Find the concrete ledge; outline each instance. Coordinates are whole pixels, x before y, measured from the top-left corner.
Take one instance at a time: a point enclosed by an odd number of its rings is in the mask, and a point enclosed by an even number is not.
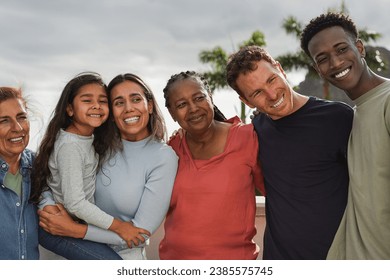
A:
[[[265,197],[263,196],[256,196],[256,216],[258,217],[260,216],[265,217]]]
[[[54,253],[46,249],[41,246],[39,246],[40,258],[40,260],[66,260],[65,258]]]
[[[258,259],[260,259],[262,254],[263,235],[265,224],[265,197],[261,196],[256,196],[256,217],[255,221],[257,230],[257,234],[255,238],[256,243],[260,246],[260,254]],[[164,228],[162,224],[159,228],[153,235],[150,240],[150,244],[146,248],[146,254],[148,259],[155,260],[159,260],[158,251],[158,247],[160,242],[164,235]],[[40,260],[64,260],[66,259],[40,246]]]

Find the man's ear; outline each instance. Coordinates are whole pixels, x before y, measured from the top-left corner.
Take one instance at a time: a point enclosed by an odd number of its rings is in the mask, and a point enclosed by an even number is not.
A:
[[[358,39],[355,44],[362,58],[364,58],[366,56],[366,52],[363,42],[360,40],[362,39]]]
[[[287,76],[283,68],[279,62],[280,61],[276,61],[276,68],[282,73],[285,78],[286,80],[287,78]]]
[[[252,109],[256,108],[254,107],[256,106],[254,106],[250,103],[246,100],[248,99],[246,99],[241,96],[239,96],[240,101],[241,101],[246,105]]]

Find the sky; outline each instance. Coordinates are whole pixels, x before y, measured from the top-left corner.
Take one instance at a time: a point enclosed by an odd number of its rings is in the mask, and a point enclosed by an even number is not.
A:
[[[66,83],[81,71],[92,71],[100,73],[107,83],[118,74],[131,72],[138,75],[151,87],[164,114],[169,134],[179,127],[172,120],[164,106],[162,90],[172,74],[187,70],[206,71],[211,69],[209,65],[202,64],[199,60],[199,52],[220,46],[230,53],[236,50],[238,45],[249,38],[254,31],[258,30],[265,34],[266,48],[274,57],[299,50],[299,42],[291,35],[287,35],[282,27],[283,19],[292,15],[305,25],[311,19],[332,8],[339,8],[342,0],[293,0],[289,1],[277,0],[192,0],[59,0],[0,0],[0,86],[21,86],[31,105],[42,117],[33,116],[31,124],[31,137],[29,148],[35,150],[44,132],[47,122]],[[381,33],[383,37],[377,41],[376,45],[390,48],[390,25],[388,21],[387,11],[389,6],[388,0],[357,1],[344,0],[349,13],[359,29],[364,28]],[[236,93],[229,89],[216,91],[213,98],[215,103],[228,118],[236,115],[240,104]],[[296,85],[304,78],[304,73],[286,72],[292,85]]]

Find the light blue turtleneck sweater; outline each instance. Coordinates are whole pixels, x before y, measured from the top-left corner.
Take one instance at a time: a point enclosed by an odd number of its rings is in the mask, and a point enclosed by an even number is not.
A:
[[[133,142],[122,140],[123,146],[123,151],[119,152],[110,160],[104,164],[102,170],[97,174],[95,200],[96,205],[102,210],[111,215],[124,221],[132,221],[135,226],[145,229],[152,233],[157,230],[164,219],[169,206],[172,190],[177,170],[178,159],[174,151],[168,145],[156,141],[149,137],[145,139],[137,142]],[[88,230],[84,239],[104,243],[119,245],[113,248],[118,251],[128,247],[125,242],[116,233],[90,225],[88,225]]]

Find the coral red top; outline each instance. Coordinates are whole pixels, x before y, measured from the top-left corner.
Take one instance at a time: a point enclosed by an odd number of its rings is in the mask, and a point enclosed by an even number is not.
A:
[[[258,148],[258,140],[252,124],[243,125],[237,116],[227,121],[233,124],[230,128],[226,145],[224,152],[207,160],[193,160],[185,138],[177,136],[171,140],[170,144],[179,157],[179,165],[171,200],[165,223],[165,235],[160,244],[159,252],[162,259],[256,259],[258,254],[258,246],[254,243],[253,238],[256,234],[255,219],[256,206],[255,201],[255,185],[264,194],[264,187],[262,174],[257,162]]]

